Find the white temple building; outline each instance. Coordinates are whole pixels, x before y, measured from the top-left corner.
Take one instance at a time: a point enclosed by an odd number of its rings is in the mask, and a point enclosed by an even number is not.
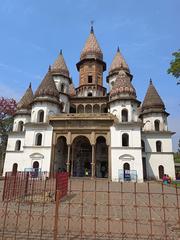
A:
[[[4,167],[4,175],[6,171],[14,171],[47,172],[51,175],[59,171],[67,171],[71,177],[108,178],[113,181],[137,181],[141,182],[145,180],[161,179],[165,173],[174,178],[175,174],[172,145],[172,132],[168,130],[167,118],[169,114],[165,110],[165,106],[155,87],[151,80],[142,104],[136,97],[136,91],[132,84],[133,76],[128,66],[119,49],[119,47],[110,66],[106,80],[109,85],[109,93],[103,85],[103,73],[106,69],[106,64],[103,59],[103,54],[94,33],[93,26],[91,30],[84,47],[80,55],[80,59],[76,66],[79,73],[79,86],[75,89],[68,69],[61,51],[55,62],[48,70],[44,78],[35,92],[33,93],[30,85],[22,98],[19,102],[17,108],[14,118],[13,130],[9,135]]]

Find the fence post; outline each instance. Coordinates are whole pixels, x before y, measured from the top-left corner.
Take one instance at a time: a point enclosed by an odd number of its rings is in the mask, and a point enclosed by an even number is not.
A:
[[[27,172],[25,182],[25,197],[27,195],[28,191],[28,184],[29,176],[29,172]]]
[[[3,194],[2,199],[4,202],[5,198],[5,195],[7,195],[7,171],[5,174],[4,186],[3,189]]]
[[[54,226],[54,236],[53,240],[57,240],[58,230],[58,224],[59,210],[60,201],[61,193],[58,189],[56,192],[56,200],[55,211]]]

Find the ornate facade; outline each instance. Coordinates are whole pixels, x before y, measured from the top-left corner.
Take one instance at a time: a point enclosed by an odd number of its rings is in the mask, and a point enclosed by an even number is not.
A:
[[[118,49],[108,72],[107,81],[109,85],[109,93],[103,85],[103,73],[106,69],[106,64],[103,60],[103,54],[101,49],[95,36],[92,26],[90,34],[80,55],[80,60],[76,65],[79,72],[79,86],[75,89],[62,53],[62,50],[53,65],[49,68],[47,73],[34,94],[33,93],[30,85],[18,105],[14,120],[13,130],[9,136],[4,167],[4,173],[7,171],[37,171],[40,173],[46,171],[52,174],[58,171],[68,171],[70,176],[75,177],[109,178],[114,181],[121,181],[128,180],[141,181],[149,179],[157,179],[162,178],[164,172],[174,178],[175,177],[171,135],[174,134],[168,130],[167,121],[168,114],[165,110],[165,106],[151,80],[148,89],[145,98],[142,104],[136,97],[136,91],[132,83],[133,77],[128,66],[118,47]]]

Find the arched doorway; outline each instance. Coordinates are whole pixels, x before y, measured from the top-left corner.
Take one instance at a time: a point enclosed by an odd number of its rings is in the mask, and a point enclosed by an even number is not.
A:
[[[84,136],[79,136],[75,138],[73,142],[72,153],[72,160],[73,168],[72,175],[76,177],[83,177],[85,176],[90,177],[91,175],[91,171],[92,153],[92,148],[90,142],[88,138]]]
[[[38,177],[39,169],[39,163],[40,162],[36,161],[34,162],[33,163],[33,177],[36,177],[34,178]]]
[[[131,180],[130,175],[130,167],[129,163],[124,163],[123,167],[124,179],[126,181],[130,181]]]
[[[95,151],[96,161],[95,160],[96,166],[96,177],[103,178],[107,178],[108,176],[108,147],[106,143],[106,139],[103,137],[101,136],[97,138],[95,147]]]
[[[57,141],[55,148],[55,164],[54,168],[55,172],[65,172],[67,169],[67,164],[66,166],[67,161],[68,151],[67,141],[65,137],[63,136],[62,136],[58,138]]]
[[[14,163],[12,169],[12,175],[16,175],[18,167],[18,164],[16,163]]]
[[[162,179],[164,175],[164,168],[161,164],[158,169],[159,171],[159,179]]]

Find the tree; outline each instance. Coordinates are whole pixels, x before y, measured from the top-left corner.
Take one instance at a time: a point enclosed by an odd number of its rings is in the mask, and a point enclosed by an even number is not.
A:
[[[172,74],[176,79],[177,77],[177,84],[180,84],[180,79],[178,79],[180,76],[180,49],[176,52],[172,53],[172,54],[175,59],[173,59],[170,63],[170,68],[167,70],[168,74]]]
[[[6,146],[7,145],[8,133],[12,130],[13,122],[13,116],[16,110],[16,108],[17,104],[15,100],[11,98],[11,99],[0,97],[0,173],[2,172],[4,156],[5,156]]]

